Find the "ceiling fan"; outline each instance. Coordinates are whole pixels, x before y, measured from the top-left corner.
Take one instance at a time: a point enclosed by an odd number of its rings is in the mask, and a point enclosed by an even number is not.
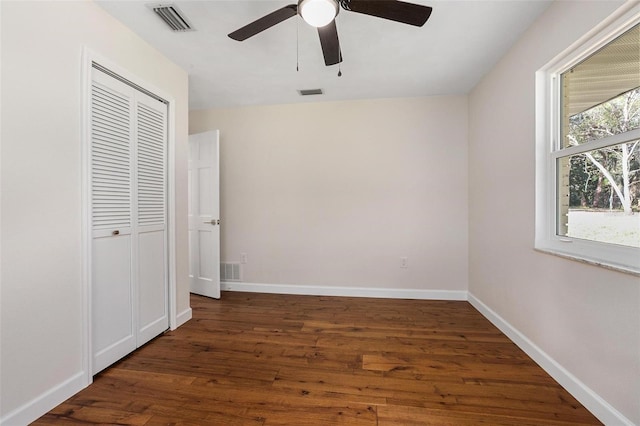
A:
[[[345,10],[386,19],[402,23],[420,27],[427,21],[432,11],[431,7],[395,0],[298,0],[298,3],[285,6],[229,34],[230,38],[239,41],[243,41],[265,30],[298,14],[309,24],[317,28],[326,66],[338,64],[342,61],[342,55],[340,47],[335,19],[341,8]]]

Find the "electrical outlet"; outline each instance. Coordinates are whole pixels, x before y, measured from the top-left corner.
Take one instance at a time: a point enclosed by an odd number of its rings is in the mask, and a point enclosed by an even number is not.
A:
[[[243,264],[247,264],[248,262],[248,260],[247,253],[241,253],[240,255],[241,259],[241,263]]]
[[[400,267],[403,268],[408,268],[408,258],[406,257],[401,257],[400,260]]]

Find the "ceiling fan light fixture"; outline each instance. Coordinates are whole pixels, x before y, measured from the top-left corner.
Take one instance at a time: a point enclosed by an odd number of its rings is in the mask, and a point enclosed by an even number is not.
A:
[[[339,8],[337,0],[300,0],[299,2],[298,9],[301,16],[309,25],[316,27],[323,27],[332,22],[339,12]]]

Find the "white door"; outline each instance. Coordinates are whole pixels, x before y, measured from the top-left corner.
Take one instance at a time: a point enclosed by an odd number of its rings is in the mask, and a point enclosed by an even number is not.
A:
[[[219,133],[217,130],[190,135],[189,141],[189,267],[190,289],[192,293],[214,298],[220,298],[220,231],[219,208]]]
[[[98,70],[92,69],[92,77],[90,122],[91,126],[90,151],[92,249],[91,254],[91,269],[92,373],[99,372],[168,328],[168,274],[166,218],[166,175],[167,105]]]
[[[135,160],[135,180],[136,184],[135,199],[135,230],[134,265],[137,305],[136,316],[137,331],[136,342],[139,347],[169,328],[168,303],[168,252],[167,248],[166,193],[167,157],[166,153],[167,129],[167,107],[164,103],[137,91],[135,98],[136,103]]]
[[[133,179],[132,162],[134,146],[133,132],[135,120],[135,108],[131,88],[125,84],[94,70],[93,75],[91,99],[91,211],[92,237],[91,263],[92,281],[92,368],[94,374],[136,349],[136,336],[133,312],[134,304],[133,284],[131,275],[132,261],[131,255],[133,248],[132,193]]]

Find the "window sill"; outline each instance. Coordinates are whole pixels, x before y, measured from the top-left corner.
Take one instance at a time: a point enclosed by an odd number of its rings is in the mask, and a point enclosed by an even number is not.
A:
[[[600,260],[591,259],[548,248],[539,248],[537,247],[533,249],[538,252],[553,255],[567,259],[595,266],[597,266],[638,277],[640,277],[640,271],[631,267],[627,267],[620,265],[613,264]]]

